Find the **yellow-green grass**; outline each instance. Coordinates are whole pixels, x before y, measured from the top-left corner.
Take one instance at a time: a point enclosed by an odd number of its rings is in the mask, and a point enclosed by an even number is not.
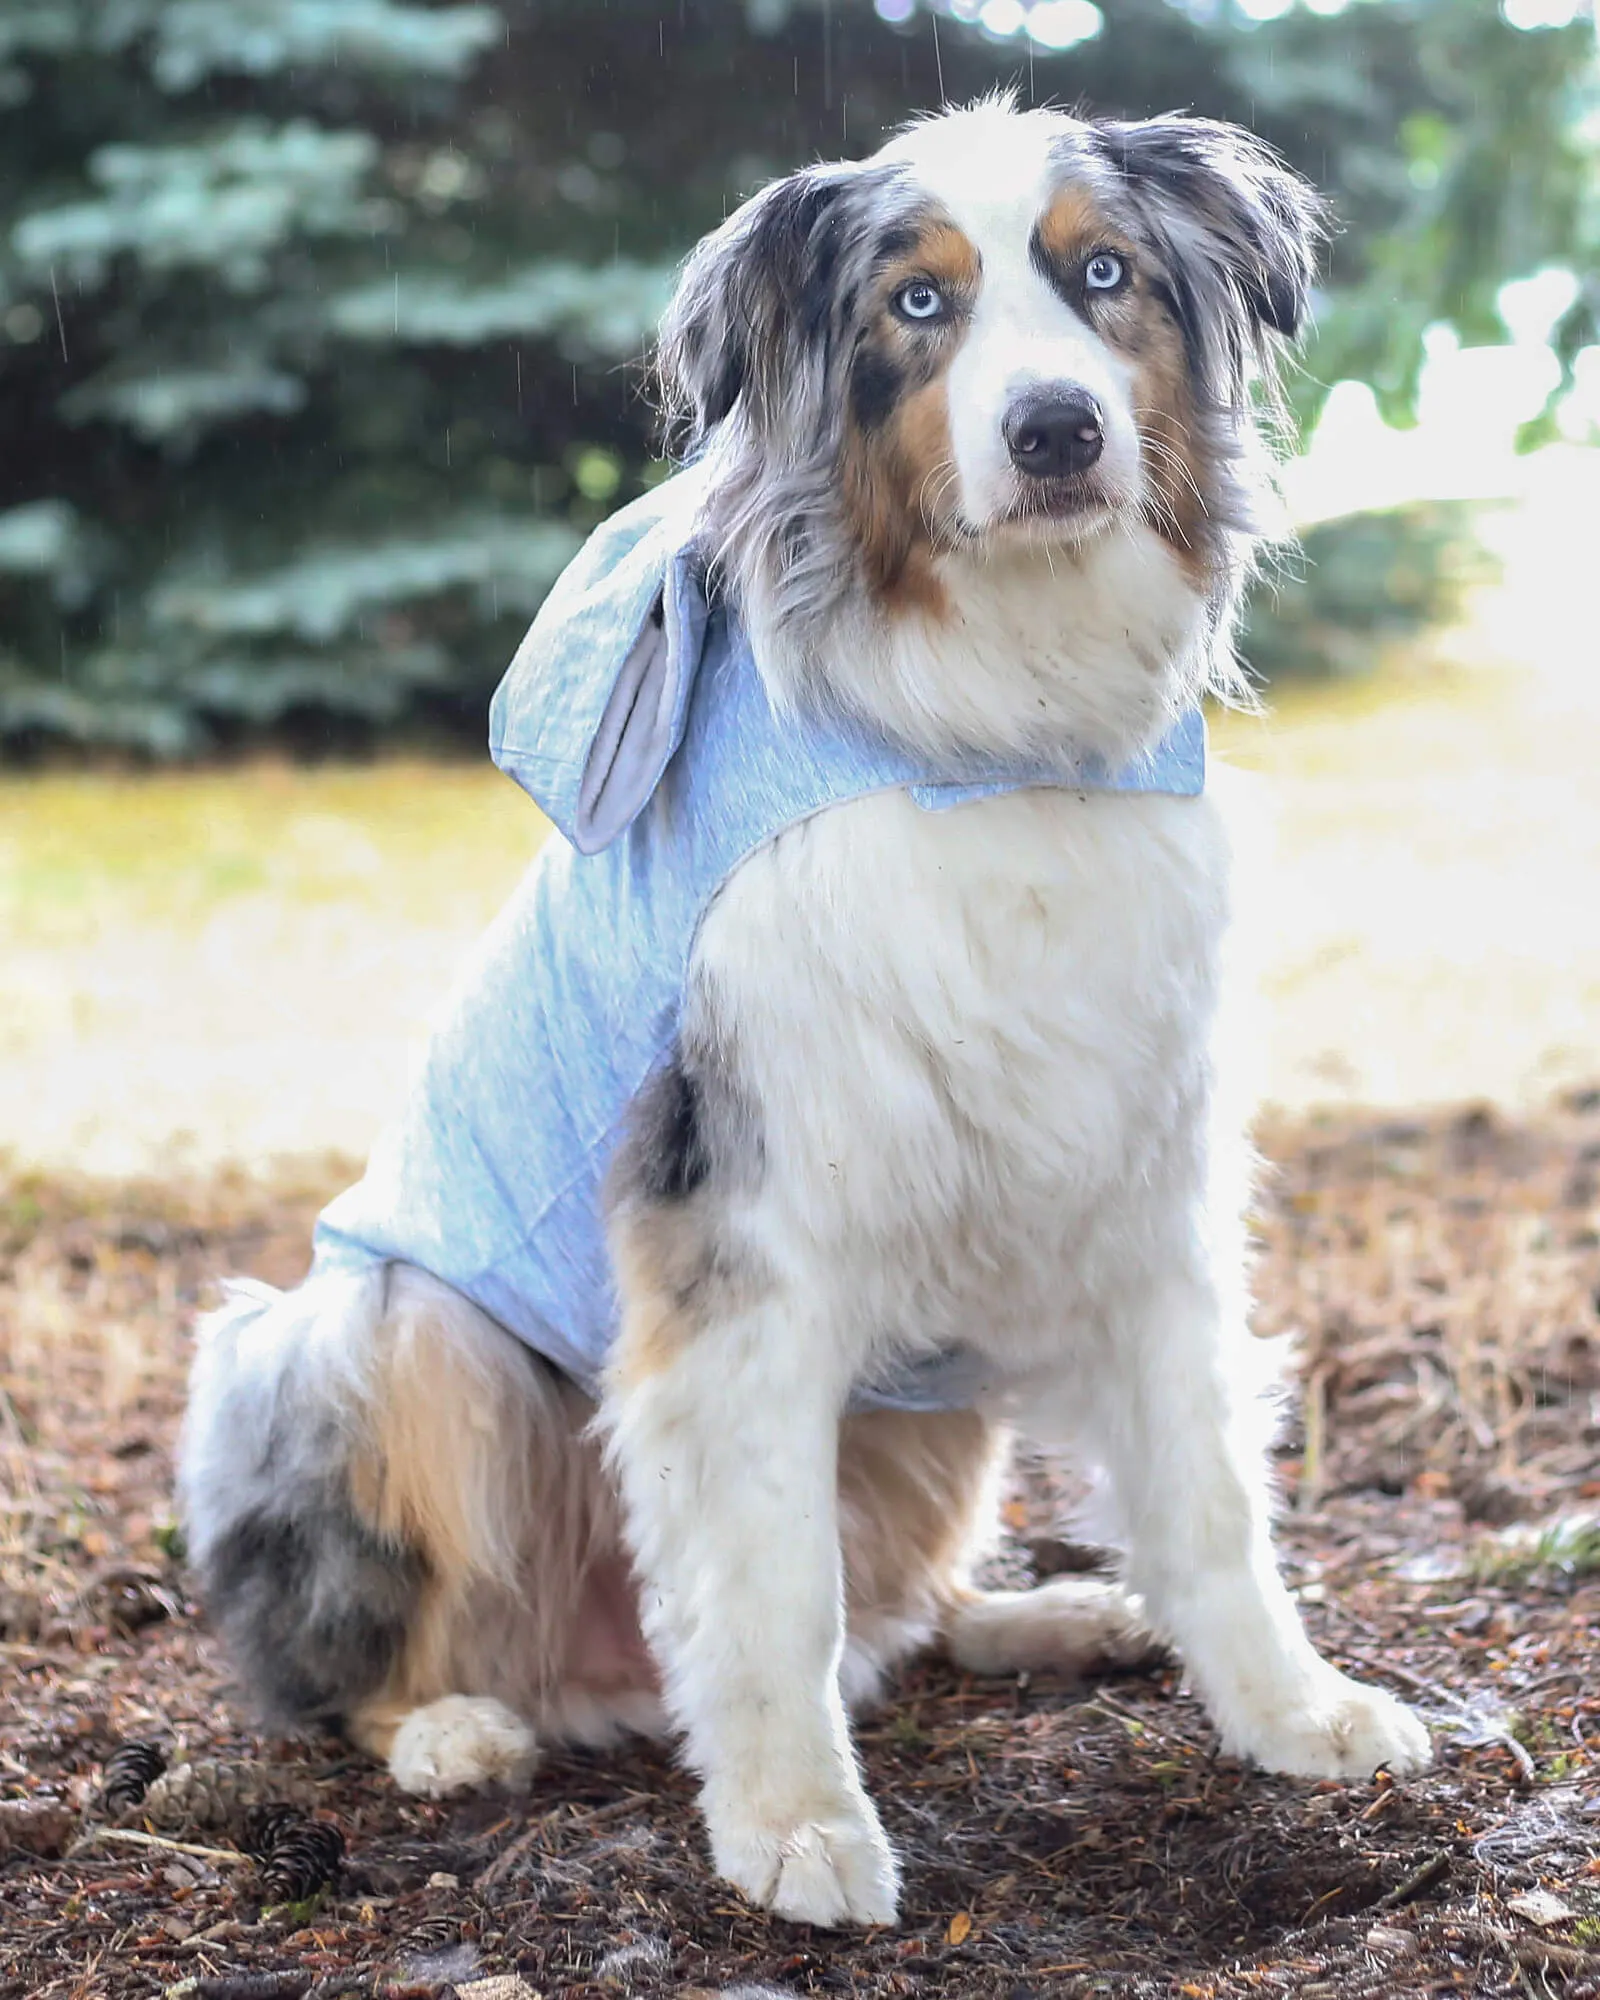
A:
[[[0,784],[0,1147],[36,1163],[126,1172],[338,1149],[358,1157],[398,1095],[453,972],[544,836],[544,823],[524,796],[490,769],[402,762],[301,771],[270,764],[157,776],[47,775]],[[1521,1103],[1600,1073],[1600,712],[1552,703],[1541,684],[1521,673],[1410,682],[1381,702],[1366,692],[1297,696],[1270,719],[1220,718],[1215,737],[1228,760],[1263,770],[1278,807],[1278,857],[1264,940],[1271,1032],[1266,1085],[1277,1102],[1416,1101],[1483,1095]]]
[[[489,769],[410,761],[299,770],[268,763],[194,774],[54,774],[0,784],[0,1145],[27,1161],[117,1173],[334,1150],[360,1155],[398,1093],[452,972],[547,832],[532,803]]]
[[[193,929],[237,899],[266,895],[306,906],[346,903],[426,924],[470,902],[483,917],[490,913],[543,837],[546,824],[527,798],[485,764],[433,764],[408,758],[360,766],[295,767],[271,762],[204,772],[21,775],[0,784],[0,922],[6,942],[89,943],[110,927],[145,925]]]

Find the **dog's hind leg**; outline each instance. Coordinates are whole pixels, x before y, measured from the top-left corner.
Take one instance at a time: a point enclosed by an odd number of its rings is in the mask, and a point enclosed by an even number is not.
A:
[[[999,1515],[999,1480],[1010,1450],[1005,1432],[973,1412],[923,1413],[876,1410],[847,1416],[840,1427],[838,1481],[840,1531],[846,1587],[847,1631],[840,1678],[846,1704],[856,1710],[875,1700],[885,1671],[935,1638],[944,1629],[952,1603],[970,1596],[971,1571],[996,1539]]]
[[[1107,1668],[1139,1665],[1158,1650],[1136,1601],[1112,1582],[1089,1578],[1056,1579],[1027,1590],[966,1591],[952,1603],[944,1624],[944,1648],[955,1665],[980,1676],[1051,1670],[1082,1676]]]
[[[535,1733],[515,1711],[494,1697],[450,1694],[419,1705],[391,1696],[379,1696],[363,1704],[351,1717],[347,1732],[356,1745],[387,1765],[399,1788],[416,1796],[439,1798],[494,1782],[519,1787],[531,1775],[538,1757]]]
[[[1067,1578],[1026,1590],[978,1590],[971,1583],[972,1571],[996,1540],[1000,1481],[1009,1456],[1009,1440],[999,1427],[973,1412],[915,1414],[880,1411],[848,1417],[840,1430],[839,1488],[850,1626],[841,1677],[850,1705],[872,1699],[883,1669],[937,1635],[957,1666],[983,1676],[1050,1669],[1075,1674],[1139,1663],[1153,1646],[1136,1604],[1110,1581]]]

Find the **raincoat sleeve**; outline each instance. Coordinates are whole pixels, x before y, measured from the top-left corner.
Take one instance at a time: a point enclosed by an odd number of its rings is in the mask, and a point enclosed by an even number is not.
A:
[[[524,788],[580,854],[598,853],[621,835],[646,804],[682,738],[708,620],[703,566],[692,545],[697,502],[691,475],[680,474],[613,515],[593,534],[550,591],[492,700],[489,744],[494,764]]]

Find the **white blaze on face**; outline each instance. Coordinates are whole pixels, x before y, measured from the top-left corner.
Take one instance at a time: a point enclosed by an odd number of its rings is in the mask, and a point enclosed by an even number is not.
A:
[[[960,483],[961,512],[969,526],[980,531],[1014,513],[1029,481],[1014,467],[1003,429],[1008,412],[1022,399],[1077,390],[1092,396],[1103,414],[1104,446],[1093,483],[1107,507],[1135,505],[1143,495],[1140,443],[1134,415],[1133,367],[1060,297],[1029,255],[1034,228],[1062,188],[1061,169],[1050,160],[1051,141],[1072,128],[1069,120],[980,107],[919,128],[886,148],[884,158],[905,161],[917,183],[971,241],[982,263],[976,307],[946,374],[950,443]]]

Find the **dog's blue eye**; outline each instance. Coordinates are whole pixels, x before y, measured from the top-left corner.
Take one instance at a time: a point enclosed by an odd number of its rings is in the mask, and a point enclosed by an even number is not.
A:
[[[902,318],[916,322],[927,322],[942,317],[945,311],[945,301],[943,295],[935,285],[924,279],[916,279],[902,286],[894,296],[892,303]]]
[[[1085,268],[1085,282],[1090,289],[1113,290],[1121,284],[1125,275],[1125,267],[1121,258],[1111,253],[1101,252],[1091,258]]]

